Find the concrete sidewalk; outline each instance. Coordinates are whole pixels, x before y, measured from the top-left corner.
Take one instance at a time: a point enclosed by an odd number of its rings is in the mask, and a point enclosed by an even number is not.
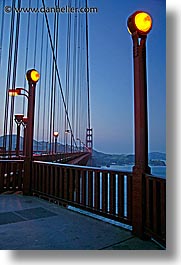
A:
[[[130,231],[124,229],[108,223],[78,213],[34,197],[18,195],[0,195],[0,249],[3,250],[144,250],[162,250],[161,247],[152,241],[144,241],[134,237]]]

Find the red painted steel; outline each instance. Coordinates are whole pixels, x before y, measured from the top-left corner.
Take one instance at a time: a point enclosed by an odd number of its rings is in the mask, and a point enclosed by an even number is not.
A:
[[[24,168],[24,161],[22,160],[0,160],[0,193],[2,193],[8,191],[16,192],[17,191],[22,191],[23,186]]]
[[[161,178],[157,178],[150,175],[146,175],[145,177],[146,181],[145,190],[145,198],[146,204],[145,219],[145,223],[144,228],[145,234],[156,239],[158,241],[164,245],[166,245],[166,180]]]
[[[132,203],[134,190],[133,187],[133,178],[132,173],[116,171],[90,167],[86,167],[64,164],[50,163],[38,161],[34,161],[32,164],[32,169],[31,188],[32,194],[37,195],[41,197],[64,205],[71,205],[111,219],[119,221],[133,226],[132,217],[134,204]],[[145,236],[152,237],[164,245],[166,244],[166,180],[147,174],[143,176],[144,181],[142,185],[143,190],[144,220],[143,230]],[[24,165],[24,160],[0,160],[0,193],[8,191],[21,191],[23,187]]]

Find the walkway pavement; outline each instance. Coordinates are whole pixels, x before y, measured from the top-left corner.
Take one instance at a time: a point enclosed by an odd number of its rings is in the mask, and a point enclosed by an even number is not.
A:
[[[65,208],[34,197],[18,195],[0,195],[0,250],[144,250],[162,250],[161,247],[152,241],[143,241],[133,236],[131,232],[127,230],[91,217],[83,215]]]

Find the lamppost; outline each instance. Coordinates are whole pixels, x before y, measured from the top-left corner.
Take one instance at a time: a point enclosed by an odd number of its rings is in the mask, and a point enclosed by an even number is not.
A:
[[[70,143],[71,147],[71,154],[72,152],[72,137],[73,139],[72,131],[67,129],[66,131],[65,129],[66,139],[66,154],[67,152],[67,134],[69,134],[70,132],[71,138],[71,145]]]
[[[22,124],[24,128],[24,132],[23,147],[23,154],[25,157],[26,143],[26,134],[27,126],[28,118],[27,117],[23,117]]]
[[[40,77],[40,74],[34,69],[30,69],[32,70],[28,70],[26,74],[26,78],[28,82],[29,87],[28,106],[28,110],[27,115],[28,119],[27,126],[27,133],[26,137],[27,137],[26,153],[26,157],[28,157],[31,159],[32,159],[33,153],[33,140],[34,122],[34,115],[35,97],[35,92],[36,84],[38,81]]]
[[[16,157],[19,157],[20,141],[20,129],[23,119],[24,115],[22,114],[15,114],[15,121],[17,125],[17,130],[16,145]]]
[[[77,141],[79,141],[79,150],[81,153],[81,139],[79,138],[77,138]]]
[[[147,90],[146,67],[146,41],[147,35],[150,31],[152,27],[152,19],[150,15],[142,11],[137,11],[128,18],[127,24],[129,32],[132,36],[133,44],[134,75],[134,113],[135,135],[135,165],[133,168],[133,227],[133,233],[141,237],[144,237],[144,211],[145,207],[143,203],[144,203],[144,199],[143,184],[144,179],[143,177],[145,173],[150,173],[150,169],[148,165],[148,134],[147,111]]]
[[[28,102],[28,110],[27,114],[28,120],[27,119],[26,138],[26,143],[25,158],[25,162],[24,167],[25,175],[23,187],[23,191],[25,195],[29,195],[30,194],[31,176],[31,163],[33,156],[33,141],[34,121],[34,117],[35,97],[35,92],[36,84],[40,78],[40,74],[34,69],[29,69],[26,74],[26,78],[28,82],[29,87]]]
[[[26,78],[28,82],[29,87],[29,91],[23,88],[19,88],[11,89],[9,91],[9,95],[12,96],[23,95],[27,97],[28,99],[28,110],[27,114],[28,120],[27,118],[26,133],[26,141],[24,169],[25,174],[23,186],[23,191],[24,195],[28,195],[30,194],[31,172],[31,163],[33,156],[33,141],[34,121],[34,117],[35,97],[35,92],[36,84],[40,78],[40,74],[34,69],[29,69],[26,74]],[[24,90],[25,94],[20,93]]]
[[[55,131],[53,134],[53,135],[55,138],[55,155],[57,152],[57,139],[59,135],[59,132]]]

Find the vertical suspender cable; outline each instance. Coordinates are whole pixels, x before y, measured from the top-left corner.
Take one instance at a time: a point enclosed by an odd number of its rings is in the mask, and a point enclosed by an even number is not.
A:
[[[50,117],[49,134],[50,149],[49,150],[50,153],[53,152],[53,145],[51,145],[53,137],[52,134],[53,118],[53,107],[54,91],[54,78],[55,66],[55,62],[53,59],[52,71],[52,75],[51,80],[52,78],[51,91],[51,103],[50,112],[51,110]],[[53,41],[52,43],[54,51],[55,49],[55,40],[56,34],[55,30],[56,26],[56,15],[54,18],[54,27]]]
[[[66,86],[65,93],[65,100],[67,108],[67,112],[69,109],[69,101],[70,83],[70,53],[71,35],[71,13],[68,14],[67,28],[67,32],[66,49],[66,79],[65,88]],[[66,113],[65,111],[65,115],[64,124],[65,130],[67,130],[67,122],[68,124]],[[64,133],[64,145],[67,146],[67,134]],[[71,1],[69,0],[69,6],[71,5]]]
[[[55,110],[56,110],[56,90],[57,92],[56,87],[56,73],[54,70],[54,92],[53,107],[53,124],[52,129],[54,133],[55,129],[55,120],[56,114],[57,114]],[[58,19],[59,17],[57,12],[55,15],[55,55],[57,59],[58,51]],[[57,6],[59,6],[59,0],[58,0],[58,4],[57,2],[57,0],[55,4]]]
[[[34,69],[36,65],[36,60],[37,48],[36,50],[37,43],[38,29],[38,19],[39,15],[40,14],[36,13],[36,17],[35,28],[35,35],[34,50]],[[37,7],[39,7],[39,0],[37,0]]]
[[[29,40],[30,36],[30,11],[28,14],[27,29],[26,41],[27,39],[26,44],[25,63],[25,72],[27,71],[28,55]],[[23,98],[23,113],[25,113],[25,102],[26,98],[24,96]],[[24,81],[24,87],[26,87],[27,82],[25,78]],[[29,8],[31,5],[31,0],[29,0]]]
[[[81,47],[81,17],[79,13],[78,20],[78,42],[77,46],[78,49],[77,54],[78,52],[77,61],[77,83],[76,88],[77,86],[76,104],[76,116],[75,114],[76,118],[76,137],[78,137],[79,133],[79,129],[80,113],[80,99],[79,101],[80,93],[80,63]],[[79,2],[79,8],[80,6],[80,0]]]
[[[10,36],[9,45],[8,63],[7,75],[6,86],[6,91],[5,108],[4,126],[4,134],[3,143],[3,147],[6,151],[7,138],[7,134],[8,118],[9,99],[9,96],[8,91],[10,87],[11,70],[12,64],[12,60],[13,44],[14,26],[14,24],[15,12],[12,12],[11,15]],[[12,8],[14,8],[15,4],[15,0],[13,0],[12,4]]]
[[[2,49],[3,35],[4,30],[3,32],[4,24],[4,12],[5,0],[3,0],[1,3],[1,7],[0,8],[2,11],[1,25],[0,32],[1,32],[0,37],[0,65],[1,67],[1,63]]]
[[[87,58],[86,63],[87,63],[86,67],[87,65],[87,88],[88,104],[88,127],[90,130],[90,88],[89,73],[89,41],[88,36],[89,38],[88,33],[88,13],[86,13],[86,54]],[[87,7],[88,9],[87,0],[86,1],[86,9]]]
[[[15,38],[14,56],[13,72],[12,81],[12,87],[15,88],[16,83],[17,65],[18,50],[19,38],[20,19],[20,13],[17,13],[16,27]],[[14,112],[14,97],[12,97],[11,100],[11,105],[10,118],[10,122],[9,139],[9,150],[11,153],[12,147],[12,136],[13,130]],[[18,0],[18,9],[20,8],[21,4],[21,0]]]
[[[43,46],[44,40],[43,42],[44,36],[44,29],[43,16],[42,18],[42,28],[41,41],[40,50],[41,48],[40,55],[40,73],[42,73],[42,69],[43,55],[43,50],[44,44]],[[39,91],[38,98],[38,110],[37,115],[38,119],[40,118],[40,114],[41,98],[41,91],[42,83],[42,79],[40,78],[39,88],[38,93]],[[37,151],[40,151],[38,150],[39,146],[39,135],[40,123],[38,120],[37,125]]]
[[[73,81],[72,89],[73,87],[72,92],[72,125],[74,131],[75,128],[75,117],[76,119],[75,110],[75,101],[76,87],[76,83],[77,67],[76,69],[77,65],[76,63],[77,61],[77,14],[75,14],[74,21],[74,41],[73,58],[73,78],[72,83]]]
[[[51,52],[51,51],[50,49],[49,56],[49,79],[47,83],[48,85],[48,101],[47,105],[48,103],[47,112],[47,127],[50,123],[51,115],[51,104],[50,100],[51,96],[51,72],[52,68],[53,60]],[[49,137],[49,127],[46,132],[46,138],[49,143],[49,148],[47,145],[48,150],[47,148],[47,152],[50,152],[51,150],[51,146],[50,148],[51,143],[48,141]]]
[[[43,132],[42,139],[43,137],[43,142],[45,142],[45,118],[46,108],[45,110],[46,102],[46,98],[47,94],[46,92],[48,87],[47,82],[48,84],[48,76],[47,72],[48,60],[48,34],[47,36],[46,43],[45,54],[46,52],[45,68],[44,83],[44,93],[43,108],[43,129],[42,127]]]

